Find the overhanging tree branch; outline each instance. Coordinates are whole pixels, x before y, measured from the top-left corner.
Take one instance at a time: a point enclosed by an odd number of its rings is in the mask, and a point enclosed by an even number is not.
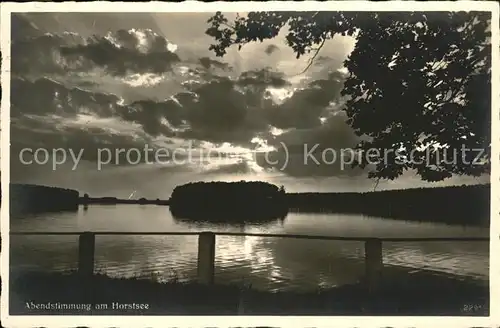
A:
[[[323,15],[319,12],[297,12],[291,13],[255,12],[237,21],[237,40],[217,29],[217,22],[225,20],[220,14],[214,20],[208,34],[215,38],[217,43],[212,49],[219,55],[223,55],[227,47],[274,38],[288,21],[287,44],[299,58],[305,54],[314,52],[301,72],[293,76],[304,74],[314,63],[326,40],[337,35],[349,35],[356,39],[356,46],[344,63],[351,74],[343,82],[342,95],[349,97],[344,108],[348,118],[347,122],[357,134],[370,140],[365,146],[380,149],[391,148],[394,142],[409,144],[408,152],[415,150],[419,153],[419,148],[411,142],[415,135],[431,135],[435,143],[446,144],[452,140],[452,146],[457,147],[463,143],[470,150],[480,145],[491,146],[491,134],[487,125],[491,123],[491,76],[490,27],[491,13],[473,12],[414,12],[410,14],[401,12],[356,13],[334,12]],[[430,167],[414,164],[403,165],[390,159],[375,168],[370,177],[395,179],[406,169],[414,169],[422,179],[430,181],[442,180],[454,174],[476,175],[489,170],[489,161],[483,166],[467,167],[458,163]],[[394,69],[387,65],[387,61],[396,52],[404,52]],[[427,110],[425,104],[436,100],[432,110]],[[455,106],[458,95],[464,106]],[[412,44],[411,51],[406,51],[408,43]],[[465,134],[469,137],[461,139]]]
[[[318,55],[320,51],[323,47],[327,39],[325,35],[321,43],[317,49],[315,49],[315,52],[313,56],[308,60],[308,64],[303,71],[302,71],[294,76],[296,76],[300,75],[304,73],[311,67],[314,62],[315,59]]]

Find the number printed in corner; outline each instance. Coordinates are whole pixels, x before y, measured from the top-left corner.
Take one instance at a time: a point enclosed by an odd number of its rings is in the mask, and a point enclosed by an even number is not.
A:
[[[483,305],[481,304],[464,304],[462,308],[462,312],[465,313],[474,313],[482,310],[483,309]]]

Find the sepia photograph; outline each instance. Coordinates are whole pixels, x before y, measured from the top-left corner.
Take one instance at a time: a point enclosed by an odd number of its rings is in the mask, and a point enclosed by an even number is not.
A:
[[[499,271],[489,259],[493,241],[498,247],[498,232],[492,233],[498,210],[492,184],[498,184],[498,147],[494,129],[498,125],[498,58],[498,2],[467,2],[442,5],[378,3],[368,10],[347,1],[340,4],[259,3],[163,4],[156,11],[150,4],[74,3],[2,6],[2,209],[2,290],[2,320],[19,316],[165,316],[398,317],[493,317],[493,281]]]

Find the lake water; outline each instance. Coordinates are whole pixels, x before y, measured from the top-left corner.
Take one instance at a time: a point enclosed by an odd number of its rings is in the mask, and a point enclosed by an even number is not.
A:
[[[11,231],[147,231],[182,232],[193,231],[240,232],[368,237],[486,237],[490,234],[487,228],[452,226],[441,224],[403,221],[354,215],[314,214],[290,213],[285,220],[261,225],[229,225],[179,222],[171,216],[168,207],[145,205],[120,205],[116,206],[90,206],[87,211],[82,208],[76,213],[47,214],[11,220]],[[339,285],[356,281],[364,272],[364,247],[362,242],[330,241],[231,236],[218,236],[216,242],[216,282],[245,282],[262,289],[307,289]],[[190,279],[196,276],[197,236],[96,236],[96,268],[115,276],[154,275],[161,279]],[[488,280],[488,242],[394,242],[383,244],[384,264],[414,268],[418,270],[433,270],[481,280]],[[11,236],[11,265],[14,270],[27,269],[62,270],[77,267],[77,236]]]
[[[11,231],[131,231],[185,232],[189,231],[242,232],[368,237],[489,237],[489,228],[453,226],[435,223],[414,222],[350,215],[290,213],[285,220],[263,225],[231,226],[227,225],[191,224],[175,221],[167,207],[132,205],[92,206],[85,212],[82,207],[77,213],[45,214],[30,218],[11,219]],[[275,289],[305,289],[338,285],[355,281],[364,273],[364,246],[362,242],[329,241],[251,237],[219,236],[216,242],[216,281],[224,283],[245,281],[258,288]],[[110,196],[125,198],[129,196],[168,199],[175,186],[191,181],[212,181],[259,180],[285,186],[287,192],[332,192],[373,190],[373,181],[354,177],[344,178],[338,177],[298,178],[275,173],[228,173],[228,168],[215,172],[186,167],[119,167],[98,171],[92,163],[81,163],[77,170],[61,168],[55,171],[46,166],[11,166],[11,183],[29,183],[71,188],[95,197]],[[96,266],[112,275],[125,276],[155,274],[161,278],[189,279],[195,277],[197,257],[197,236],[96,236]],[[400,242],[383,244],[385,264],[409,267],[419,270],[428,269],[484,280],[488,280],[489,242]],[[77,267],[77,236],[11,236],[11,265],[14,270],[35,268],[57,270]],[[400,189],[426,186],[419,178],[408,176],[393,181],[381,182],[378,189]],[[449,184],[478,183],[472,179],[448,180]]]

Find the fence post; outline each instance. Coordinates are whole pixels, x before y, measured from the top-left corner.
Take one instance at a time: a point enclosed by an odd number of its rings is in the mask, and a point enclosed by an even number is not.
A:
[[[215,234],[212,232],[201,232],[199,236],[198,245],[198,263],[197,268],[198,282],[204,284],[213,284],[214,280],[215,260]]]
[[[92,277],[94,272],[94,262],[95,240],[95,234],[92,232],[84,232],[79,235],[79,255],[78,270],[79,274],[83,277]]]
[[[376,238],[372,238],[365,241],[365,255],[366,277],[368,288],[370,292],[376,291],[380,286],[383,266],[382,249],[382,241]]]

